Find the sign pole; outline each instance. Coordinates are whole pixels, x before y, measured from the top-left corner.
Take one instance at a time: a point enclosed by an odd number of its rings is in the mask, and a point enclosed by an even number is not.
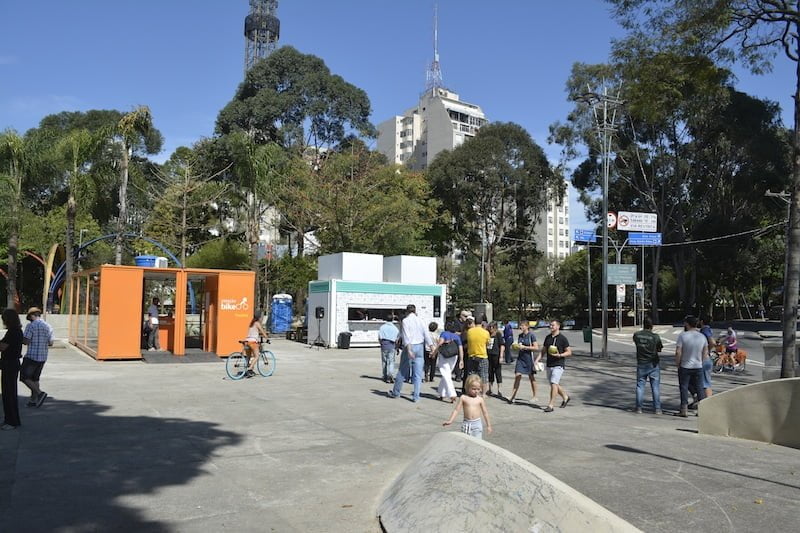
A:
[[[591,279],[591,271],[590,252],[591,248],[590,243],[586,242],[587,260],[587,281],[588,303],[588,325],[591,331],[593,329],[592,312],[592,302]],[[593,336],[590,330],[589,345],[590,343],[590,356],[594,358],[593,347]]]

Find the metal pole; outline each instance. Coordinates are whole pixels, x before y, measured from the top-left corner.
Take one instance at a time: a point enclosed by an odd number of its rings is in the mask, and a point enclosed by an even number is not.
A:
[[[602,254],[603,263],[602,268],[602,332],[603,336],[602,343],[602,357],[608,358],[608,319],[607,315],[608,303],[608,220],[603,220],[603,231]],[[608,102],[606,98],[606,91],[604,87],[602,136],[603,142],[603,190],[602,213],[608,214],[608,193],[610,146],[610,132],[607,127],[608,123]]]
[[[591,331],[593,329],[592,310],[592,302],[591,279],[590,245],[587,241],[586,247],[587,257],[587,278],[588,300],[588,325],[590,329],[590,336],[589,340],[590,348],[590,356],[594,357],[593,348],[593,335]]]
[[[644,324],[645,310],[645,292],[646,288],[645,265],[645,248],[646,247],[642,246],[642,282],[641,305],[641,322],[642,328]]]

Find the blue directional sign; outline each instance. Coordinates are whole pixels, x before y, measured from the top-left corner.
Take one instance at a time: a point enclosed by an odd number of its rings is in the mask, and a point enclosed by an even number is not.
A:
[[[579,242],[596,242],[597,236],[594,230],[574,229],[574,241]]]
[[[646,233],[634,233],[632,232],[628,234],[628,244],[635,246],[662,246],[662,235],[660,232]]]

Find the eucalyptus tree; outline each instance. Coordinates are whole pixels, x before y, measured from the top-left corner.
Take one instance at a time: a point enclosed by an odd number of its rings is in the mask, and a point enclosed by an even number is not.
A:
[[[547,200],[562,198],[565,183],[550,166],[544,152],[521,126],[511,123],[492,123],[480,129],[476,136],[453,150],[440,153],[429,167],[428,174],[434,196],[442,202],[450,237],[456,247],[479,256],[482,243],[485,251],[483,267],[486,294],[492,294],[492,287],[495,256],[522,249],[521,259],[534,260],[536,247],[531,244],[535,235],[535,226],[547,204]]]
[[[784,289],[782,377],[792,377],[796,337],[796,312],[800,295],[800,9],[796,0],[607,0],[614,6],[616,15],[625,27],[637,38],[643,35],[650,35],[653,42],[661,48],[676,48],[695,54],[708,54],[725,61],[739,61],[756,73],[768,73],[779,54],[797,65],[793,89],[794,99],[794,131],[792,137],[792,160],[790,216],[787,244],[788,249]]]

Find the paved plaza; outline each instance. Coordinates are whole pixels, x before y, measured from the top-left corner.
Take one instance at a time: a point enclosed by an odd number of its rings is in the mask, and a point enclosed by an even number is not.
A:
[[[374,513],[379,494],[425,443],[439,431],[452,406],[435,400],[434,384],[424,384],[422,401],[410,403],[411,385],[404,386],[404,398],[389,399],[380,376],[379,349],[319,350],[279,339],[270,345],[279,360],[275,376],[234,382],[226,378],[223,363],[151,364],[140,362],[97,362],[69,346],[53,349],[41,381],[50,397],[40,409],[21,407],[22,428],[0,434],[0,531],[154,531],[158,532],[257,531],[381,531]],[[697,435],[697,418],[632,414],[635,369],[632,353],[616,343],[611,361],[591,358],[578,332],[567,332],[577,355],[569,362],[562,383],[573,399],[567,408],[544,414],[547,389],[542,381],[538,405],[525,401],[513,406],[492,397],[487,402],[496,432],[487,439],[540,467],[645,531],[796,531],[800,501],[800,450],[741,440]],[[669,357],[665,357],[662,392],[665,409],[672,413],[678,405],[677,378]],[[760,368],[747,375],[718,377],[714,385],[716,392],[757,379]],[[510,392],[513,365],[505,365],[503,391]],[[530,400],[530,388],[523,382],[518,398]],[[460,479],[443,479],[441,483],[458,484]]]

